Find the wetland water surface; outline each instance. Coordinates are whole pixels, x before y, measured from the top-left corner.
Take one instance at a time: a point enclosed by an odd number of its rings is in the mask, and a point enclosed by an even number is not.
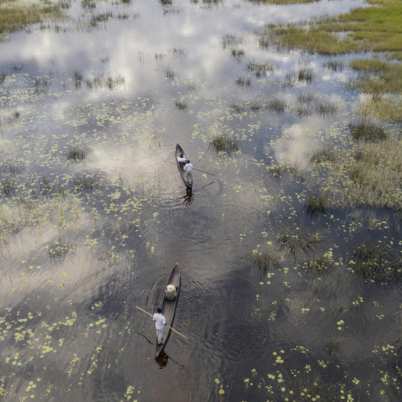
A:
[[[400,250],[400,217],[387,210],[346,209],[314,213],[306,203],[315,195],[305,175],[313,156],[326,147],[344,146],[359,96],[345,85],[356,74],[344,65],[346,57],[333,59],[279,50],[259,37],[265,25],[304,21],[348,11],[364,4],[359,1],[324,1],[302,5],[276,6],[244,1],[71,1],[64,1],[66,20],[37,25],[13,34],[0,43],[0,174],[1,180],[0,397],[7,401],[187,401],[339,401],[399,401],[400,366],[401,290],[392,281],[366,281],[347,265],[371,238]],[[154,360],[154,332],[152,322],[134,308],[137,304],[152,311],[160,297],[160,289],[176,261],[182,270],[182,292],[174,324],[192,340],[188,343],[173,335],[167,347],[168,363],[160,366]],[[185,191],[174,162],[175,143],[182,144],[196,168],[193,202],[184,202]],[[234,140],[232,153],[216,153],[211,143],[223,138]]]

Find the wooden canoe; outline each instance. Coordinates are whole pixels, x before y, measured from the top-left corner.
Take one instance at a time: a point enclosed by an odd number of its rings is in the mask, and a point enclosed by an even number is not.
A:
[[[193,177],[191,173],[191,172],[187,175],[182,168],[177,160],[177,157],[182,154],[188,159],[188,157],[185,153],[182,147],[178,144],[176,145],[175,156],[176,164],[179,171],[181,177],[186,187],[186,189],[192,190],[193,182]]]
[[[171,331],[170,328],[173,324],[181,287],[181,275],[177,263],[173,268],[169,276],[166,286],[170,284],[174,285],[176,288],[177,294],[176,298],[172,301],[168,300],[165,296],[165,291],[163,294],[163,299],[160,307],[162,312],[166,319],[166,326],[164,339],[162,344],[158,345],[157,339],[156,342],[156,351],[155,356],[157,359],[163,351],[169,339]]]

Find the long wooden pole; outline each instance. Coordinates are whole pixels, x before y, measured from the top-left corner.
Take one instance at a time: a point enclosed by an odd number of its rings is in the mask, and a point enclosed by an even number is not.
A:
[[[169,329],[173,332],[187,340],[188,340],[188,337],[183,334],[171,326],[168,326]],[[138,306],[136,306],[137,309],[152,318],[153,318],[152,314],[151,314],[145,310]]]

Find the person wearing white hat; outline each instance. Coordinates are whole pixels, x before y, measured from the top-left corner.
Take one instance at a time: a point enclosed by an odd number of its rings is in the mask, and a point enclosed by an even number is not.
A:
[[[157,338],[157,341],[159,345],[163,343],[165,326],[166,326],[166,319],[162,312],[161,308],[157,308],[157,312],[153,314],[153,321],[155,322],[155,326]]]
[[[184,165],[183,169],[186,175],[186,176],[188,180],[189,176],[191,173],[193,169],[193,166],[191,162],[189,161],[191,160],[187,160]]]

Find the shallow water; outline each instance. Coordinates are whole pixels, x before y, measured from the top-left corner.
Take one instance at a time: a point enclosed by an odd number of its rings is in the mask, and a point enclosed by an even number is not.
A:
[[[307,21],[344,12],[363,4],[359,1],[322,1],[308,5],[270,6],[243,1],[205,2],[175,1],[168,5],[156,1],[98,2],[93,9],[73,0],[66,20],[48,23],[14,34],[0,44],[0,146],[2,184],[0,315],[1,387],[6,390],[5,400],[82,401],[252,401],[321,400],[399,401],[401,292],[398,286],[367,283],[345,266],[353,245],[374,238],[399,245],[400,231],[399,216],[390,211],[333,211],[323,216],[309,215],[304,204],[309,192],[305,179],[290,174],[272,175],[268,169],[274,159],[307,170],[311,156],[325,145],[347,144],[347,130],[360,96],[345,85],[355,75],[346,64],[336,72],[326,66],[329,59],[261,45],[259,34],[267,24]],[[192,340],[188,343],[173,334],[166,349],[169,359],[163,368],[154,361],[154,334],[152,323],[134,308],[137,304],[151,311],[160,299],[161,289],[175,261],[182,271],[182,290],[174,324]],[[174,152],[176,142],[183,146],[196,168],[194,196],[189,204],[175,165]],[[219,134],[235,135],[241,149],[232,155],[217,155],[209,143]],[[308,272],[303,263],[332,249],[328,272]],[[296,234],[306,239],[318,232],[321,240],[308,246],[296,244],[294,251],[282,237]],[[278,258],[270,267],[259,269],[251,250],[266,250]],[[282,101],[283,111],[270,106],[273,101]]]

